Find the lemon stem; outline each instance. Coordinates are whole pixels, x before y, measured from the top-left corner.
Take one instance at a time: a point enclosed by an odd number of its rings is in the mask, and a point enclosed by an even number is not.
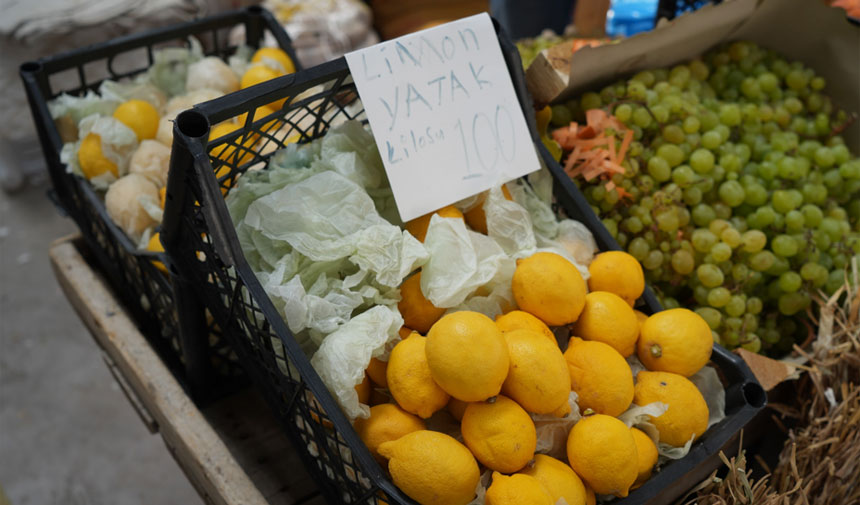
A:
[[[487,403],[492,404],[496,402],[497,398],[497,396],[495,396],[488,398],[486,401]]]
[[[591,416],[592,415],[596,414],[596,413],[593,409],[589,408],[587,408],[582,414],[583,417]]]
[[[655,344],[651,346],[650,350],[650,354],[655,358],[660,358],[662,355],[662,350],[660,345],[659,344]]]

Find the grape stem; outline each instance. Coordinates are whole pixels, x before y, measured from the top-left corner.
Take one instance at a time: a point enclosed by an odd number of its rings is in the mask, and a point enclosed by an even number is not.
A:
[[[832,137],[840,134],[849,127],[857,120],[858,116],[856,112],[852,112],[841,124],[833,126],[830,133],[830,137]]]

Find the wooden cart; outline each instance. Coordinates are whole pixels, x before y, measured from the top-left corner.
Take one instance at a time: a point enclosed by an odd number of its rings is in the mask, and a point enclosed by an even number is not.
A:
[[[57,240],[50,249],[51,262],[60,286],[101,349],[107,366],[150,433],[160,433],[169,451],[205,502],[218,505],[321,505],[325,503],[287,438],[282,432],[261,397],[250,389],[218,401],[202,409],[198,409],[165,366],[114,296],[110,288],[88,261],[86,247],[77,235]]]

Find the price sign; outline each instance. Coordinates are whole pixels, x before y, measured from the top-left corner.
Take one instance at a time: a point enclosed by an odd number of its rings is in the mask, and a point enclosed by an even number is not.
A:
[[[490,18],[487,14],[480,14],[384,42],[347,54],[346,59],[361,98],[390,182],[401,218],[406,221],[539,169],[540,165]]]

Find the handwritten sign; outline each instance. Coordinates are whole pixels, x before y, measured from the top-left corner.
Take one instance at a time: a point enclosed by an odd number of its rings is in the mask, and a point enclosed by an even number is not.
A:
[[[401,219],[407,221],[539,169],[538,159],[491,21],[487,14],[480,14],[411,34],[347,54],[346,59],[362,100],[392,188]]]

